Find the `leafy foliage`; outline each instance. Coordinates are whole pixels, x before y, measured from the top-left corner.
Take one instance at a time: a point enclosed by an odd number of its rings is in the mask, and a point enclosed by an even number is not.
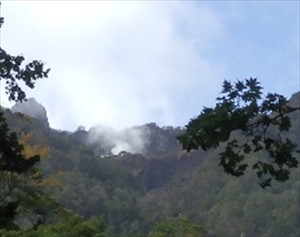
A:
[[[7,123],[6,123],[2,112],[0,112],[0,167],[0,171],[5,172],[3,171],[10,172],[15,172],[20,174],[24,172],[36,164],[39,160],[39,156],[33,156],[28,159],[24,156],[23,151],[23,146],[19,142],[16,133],[10,133]]]
[[[255,176],[249,175],[252,171],[248,169],[247,174],[236,179],[221,172],[222,168],[217,166],[218,160],[214,158],[219,154],[219,149],[206,151],[200,150],[189,153],[181,151],[179,144],[166,153],[157,151],[154,146],[148,150],[149,155],[122,153],[118,155],[103,158],[94,155],[92,151],[77,138],[77,134],[64,131],[59,131],[42,126],[34,118],[30,124],[22,119],[18,115],[6,110],[5,115],[10,127],[14,128],[17,133],[24,131],[31,134],[30,145],[39,144],[48,147],[51,158],[43,159],[39,162],[39,168],[44,172],[42,181],[59,172],[56,178],[61,184],[61,189],[46,184],[42,186],[59,200],[60,204],[87,219],[93,216],[104,215],[107,227],[105,232],[106,236],[134,237],[147,236],[154,228],[149,223],[169,221],[181,213],[187,217],[191,223],[201,223],[210,234],[204,236],[234,236],[238,237],[243,233],[247,236],[299,236],[299,174],[296,169],[291,170],[290,179],[284,183],[276,182],[266,190],[262,190],[255,182]],[[299,114],[292,113],[292,126],[287,136],[294,142],[299,141]],[[162,140],[169,138],[173,140],[178,135],[177,129],[164,132],[163,128],[155,127],[152,140],[162,135]],[[57,223],[49,214],[45,226]],[[254,162],[257,158],[249,153],[248,163]],[[45,205],[41,199],[40,204],[35,203],[37,210],[39,206]],[[235,138],[239,141],[240,137],[238,133]],[[262,158],[268,153],[262,153]],[[45,199],[44,203],[49,202]]]
[[[24,117],[5,110],[6,121],[0,116],[7,129],[4,135],[11,134],[6,123],[19,134],[28,132],[19,138],[14,132],[16,144],[20,146],[19,151],[21,162],[17,159],[10,166],[12,170],[4,172],[4,167],[0,172],[2,185],[18,183],[18,192],[14,192],[0,208],[0,236],[14,237],[57,236],[127,236],[171,236],[206,236],[204,228],[196,223],[203,224],[211,236],[239,236],[242,232],[249,236],[273,236],[279,233],[282,236],[298,236],[300,230],[298,226],[299,221],[298,198],[299,177],[295,170],[291,170],[290,180],[286,182],[284,188],[276,183],[268,190],[260,190],[249,176],[244,176],[237,180],[220,173],[215,162],[216,150],[200,151],[187,154],[180,149],[175,137],[186,131],[171,127],[162,129],[155,125],[148,125],[150,140],[145,155],[125,153],[104,158],[94,155],[92,148],[83,143],[88,133],[83,130],[74,134],[64,131],[57,131],[42,125],[32,117],[29,124]],[[206,150],[220,146],[226,147],[223,152],[233,157],[233,161],[224,159],[224,164],[228,166],[229,171],[241,175],[247,171],[242,168],[238,170],[239,165],[251,164],[258,164],[258,171],[264,163],[275,166],[266,156],[270,150],[274,150],[274,161],[277,156],[275,145],[285,144],[288,150],[292,148],[294,143],[299,137],[297,122],[297,116],[289,123],[288,118],[282,118],[297,109],[288,107],[286,100],[277,95],[266,97],[264,107],[262,99],[253,93],[241,98],[251,88],[261,89],[254,78],[248,82],[236,84],[227,83],[226,87],[230,92],[224,93],[224,98],[220,97],[217,110],[208,108],[199,125],[207,124],[202,130],[208,135],[192,149],[202,148]],[[23,165],[34,157],[40,158],[49,155],[52,159],[41,159],[33,164]],[[101,219],[91,216],[105,216],[107,229]],[[254,136],[261,135],[261,140],[250,137],[252,131]],[[221,119],[227,126],[216,126]],[[66,208],[70,209],[83,217],[76,216]],[[23,167],[18,174],[15,167]],[[157,223],[151,230],[149,223]],[[237,94],[233,93],[237,88],[242,89]],[[15,95],[14,99],[25,98],[21,96]],[[7,88],[7,92],[19,91]],[[230,170],[230,164],[238,168]],[[281,167],[286,168],[285,159]],[[227,106],[232,110],[228,115]],[[16,63],[15,59],[11,58],[11,63]],[[62,217],[57,217],[55,213],[60,213]],[[271,173],[262,173],[262,177]],[[15,76],[18,73],[11,69]],[[255,155],[259,156],[259,164]],[[7,163],[1,160],[1,165]],[[20,222],[23,228],[20,232]]]
[[[246,156],[250,154],[265,151],[268,153],[268,159],[262,159],[255,162],[252,166],[260,180],[260,185],[264,188],[271,185],[271,180],[284,181],[289,180],[290,169],[297,168],[299,162],[295,154],[297,147],[286,135],[291,126],[289,114],[300,109],[300,107],[294,108],[290,107],[285,97],[275,93],[268,93],[263,99],[262,92],[262,88],[256,78],[251,78],[244,81],[239,81],[234,84],[225,80],[223,86],[222,95],[217,98],[217,105],[213,108],[209,108],[205,107],[199,116],[191,120],[186,127],[185,133],[179,136],[178,139],[182,145],[183,149],[189,151],[201,148],[205,150],[212,148],[217,148],[221,143],[225,143],[225,147],[223,151],[219,153],[220,159],[219,165],[223,167],[225,172],[238,177],[244,174],[249,165],[246,161]]]
[[[33,155],[27,158],[24,150],[24,146],[19,142],[16,133],[11,133],[1,110],[0,113],[0,180],[1,184],[0,203],[0,228],[17,228],[12,225],[12,221],[16,215],[16,210],[19,206],[21,199],[20,192],[13,196],[12,195],[16,188],[21,183],[25,184],[22,189],[22,193],[26,193],[26,197],[30,197],[33,191],[30,187],[30,182],[23,176],[32,169],[41,158],[37,155]],[[26,98],[26,94],[19,85],[20,81],[24,82],[29,88],[34,88],[35,81],[48,76],[49,69],[45,70],[43,63],[35,60],[28,64],[23,69],[22,64],[24,60],[24,56],[12,56],[8,54],[0,47],[0,80],[4,80],[6,83],[6,93],[8,94],[9,100],[23,102]],[[36,196],[38,194],[34,192]]]
[[[22,64],[25,59],[23,56],[12,56],[8,54],[0,47],[0,76],[1,80],[5,80],[6,84],[5,88],[10,100],[17,102],[21,102],[26,99],[26,95],[23,89],[19,85],[20,81],[24,82],[26,86],[30,88],[34,88],[35,82],[36,80],[48,77],[48,72],[49,74],[50,69],[44,69],[44,64],[37,60],[35,60],[22,67]]]
[[[187,217],[183,215],[180,215],[176,218],[171,218],[167,220],[162,221],[155,224],[152,232],[149,233],[149,237],[183,237],[181,236],[190,237],[200,237],[204,236],[207,232],[202,226],[191,222]]]
[[[36,229],[32,229],[21,232],[19,231],[14,231],[0,230],[0,235],[4,237],[41,237],[45,236],[58,237],[64,236],[65,237],[104,237],[105,224],[103,220],[99,218],[92,218],[86,221],[81,218],[77,216],[73,215],[68,219],[56,224],[48,225],[41,225]]]

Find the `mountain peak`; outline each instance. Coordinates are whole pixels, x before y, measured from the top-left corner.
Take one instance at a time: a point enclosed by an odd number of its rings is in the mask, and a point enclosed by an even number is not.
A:
[[[288,105],[294,108],[299,107],[300,107],[300,91],[299,91],[295,93],[294,93],[289,100],[288,104],[290,104]]]
[[[33,118],[35,118],[41,122],[44,126],[49,127],[48,117],[47,116],[47,112],[44,106],[39,103],[33,98],[30,98],[25,101],[26,102],[19,103],[21,102],[17,102],[13,107],[12,105],[11,111],[14,113],[18,113],[16,112],[22,113]]]

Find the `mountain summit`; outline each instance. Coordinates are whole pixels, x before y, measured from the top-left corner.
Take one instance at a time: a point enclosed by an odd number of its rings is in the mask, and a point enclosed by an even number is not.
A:
[[[18,113],[16,112],[22,113],[36,119],[40,121],[44,126],[49,127],[48,117],[47,116],[47,112],[44,106],[40,104],[33,98],[28,98],[27,101],[20,103],[19,102],[12,106],[11,111],[14,113]]]

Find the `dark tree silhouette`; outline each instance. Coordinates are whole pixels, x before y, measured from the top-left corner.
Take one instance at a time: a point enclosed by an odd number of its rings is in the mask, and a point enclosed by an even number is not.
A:
[[[41,79],[48,76],[49,70],[50,69],[44,70],[44,64],[39,61],[33,61],[23,67],[22,64],[24,60],[24,56],[12,56],[8,54],[2,49],[0,47],[0,80],[5,82],[6,85],[5,90],[8,95],[9,100],[19,102],[26,100],[26,95],[23,89],[19,86],[19,82],[24,82],[27,87],[34,88],[35,82],[37,79]],[[16,133],[10,132],[9,128],[7,124],[1,107],[0,108],[0,174],[14,173],[21,174],[33,167],[41,158],[37,156],[26,158],[23,153],[23,147],[19,142]],[[19,204],[19,200],[15,201],[4,202],[8,194],[3,194],[1,191],[0,196],[0,228],[13,228],[7,223],[11,223],[16,214],[16,210]]]
[[[252,166],[260,180],[259,184],[264,188],[271,185],[271,180],[284,181],[289,180],[290,169],[298,167],[297,148],[297,144],[291,141],[288,137],[288,132],[291,127],[290,113],[300,109],[300,107],[289,107],[287,99],[283,96],[276,93],[268,93],[264,98],[262,94],[262,88],[256,78],[251,78],[233,83],[225,80],[223,84],[223,89],[220,97],[217,98],[217,105],[213,108],[204,108],[199,116],[193,119],[187,124],[185,133],[179,136],[178,139],[182,145],[183,149],[189,151],[201,148],[205,150],[212,148],[216,148],[222,143],[226,144],[224,150],[219,154],[220,158],[219,165],[223,167],[225,172],[238,177],[244,174],[250,164],[246,162],[246,155],[261,152],[267,152],[268,159],[258,160]]]

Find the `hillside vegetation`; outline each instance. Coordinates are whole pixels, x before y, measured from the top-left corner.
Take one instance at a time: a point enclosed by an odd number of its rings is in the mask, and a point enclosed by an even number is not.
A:
[[[47,152],[39,163],[43,176],[52,185],[44,185],[43,189],[49,193],[68,209],[90,221],[89,228],[93,229],[98,222],[90,218],[101,217],[105,223],[101,227],[107,236],[163,236],[158,233],[170,233],[167,231],[177,229],[173,236],[181,236],[187,233],[181,230],[188,227],[195,236],[202,234],[206,236],[261,236],[300,236],[299,186],[300,188],[299,169],[292,170],[290,179],[284,183],[274,182],[271,187],[264,189],[260,187],[255,173],[249,170],[245,175],[239,178],[228,176],[218,164],[218,149],[206,151],[200,150],[189,153],[183,152],[176,138],[184,132],[184,128],[160,127],[153,123],[138,126],[119,132],[100,126],[96,126],[87,131],[81,126],[76,132],[59,131],[49,127],[46,111],[42,106],[30,99],[31,107],[27,108],[26,103],[15,106],[13,112],[7,109],[4,111],[9,127],[20,135],[30,134],[30,144],[47,147]],[[300,116],[298,110],[290,114],[292,126],[287,136],[299,145]],[[289,102],[299,106],[299,97],[300,93],[296,93]],[[258,155],[249,154],[247,159],[255,161]],[[53,214],[49,213],[45,223],[51,223]],[[42,114],[29,113],[28,109],[38,111]],[[199,229],[187,224],[195,223]],[[61,225],[52,228],[63,228]],[[261,156],[267,155],[262,152]]]

